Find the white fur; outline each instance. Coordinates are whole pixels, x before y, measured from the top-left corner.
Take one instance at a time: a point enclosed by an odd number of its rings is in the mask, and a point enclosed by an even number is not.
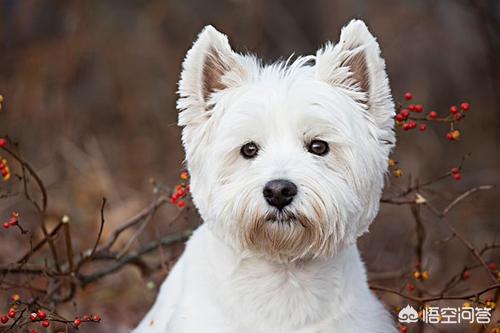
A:
[[[385,332],[396,332],[387,312],[369,290],[364,269],[355,242],[368,228],[378,211],[388,155],[394,144],[393,121],[394,109],[384,63],[377,43],[362,21],[352,20],[342,31],[338,45],[328,44],[315,55],[299,58],[295,61],[264,66],[255,57],[233,53],[226,36],[207,26],[186,56],[179,86],[179,125],[183,127],[183,142],[191,178],[191,193],[204,222],[187,243],[186,250],[163,285],[156,303],[134,332],[138,333],[191,332]],[[279,178],[289,179],[298,186],[298,194],[281,215],[265,202],[262,192],[265,182]],[[308,153],[307,145],[314,138],[329,143],[330,151],[325,157]],[[256,158],[248,160],[240,155],[240,147],[251,140],[261,148]],[[264,220],[272,212],[273,220]]]

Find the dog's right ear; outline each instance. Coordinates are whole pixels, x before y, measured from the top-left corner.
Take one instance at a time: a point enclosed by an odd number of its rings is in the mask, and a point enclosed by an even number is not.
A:
[[[183,126],[201,123],[209,117],[213,102],[211,98],[213,94],[224,89],[240,85],[246,75],[244,68],[239,60],[240,56],[232,50],[229,44],[227,36],[219,32],[213,27],[209,25],[202,30],[192,47],[187,53],[186,57],[183,63],[183,67],[179,84],[179,98],[177,103],[177,107],[181,112],[179,116],[179,125]]]

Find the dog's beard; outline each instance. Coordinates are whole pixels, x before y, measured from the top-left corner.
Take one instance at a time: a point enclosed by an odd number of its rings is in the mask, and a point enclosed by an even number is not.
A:
[[[272,210],[262,214],[253,216],[247,221],[246,226],[243,230],[243,240],[246,248],[250,250],[259,252],[266,256],[282,261],[289,261],[299,259],[308,259],[313,258],[331,253],[331,242],[329,233],[325,230],[326,222],[319,214],[316,218],[311,218],[305,215],[285,209],[284,211]]]

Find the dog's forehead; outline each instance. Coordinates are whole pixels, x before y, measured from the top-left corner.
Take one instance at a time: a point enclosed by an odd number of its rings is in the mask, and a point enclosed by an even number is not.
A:
[[[221,125],[233,134],[249,135],[245,133],[257,132],[270,134],[275,133],[291,132],[301,135],[310,130],[325,131],[329,128],[336,128],[340,131],[356,117],[353,111],[356,107],[356,103],[335,89],[321,82],[308,77],[266,77],[244,86],[228,96],[224,104],[224,114],[221,118]]]

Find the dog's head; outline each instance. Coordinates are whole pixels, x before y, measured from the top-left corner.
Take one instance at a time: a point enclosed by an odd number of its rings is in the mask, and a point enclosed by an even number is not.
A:
[[[339,43],[335,45],[328,43],[313,56],[305,56],[296,60],[264,65],[255,57],[236,53],[230,47],[227,37],[210,26],[205,27],[185,58],[179,88],[179,125],[184,127],[182,137],[190,173],[193,199],[204,220],[221,239],[241,250],[256,252],[277,260],[303,259],[334,254],[340,248],[353,242],[366,230],[377,213],[389,153],[394,144],[393,120],[394,108],[385,67],[378,44],[362,21],[354,20],[342,29]]]

